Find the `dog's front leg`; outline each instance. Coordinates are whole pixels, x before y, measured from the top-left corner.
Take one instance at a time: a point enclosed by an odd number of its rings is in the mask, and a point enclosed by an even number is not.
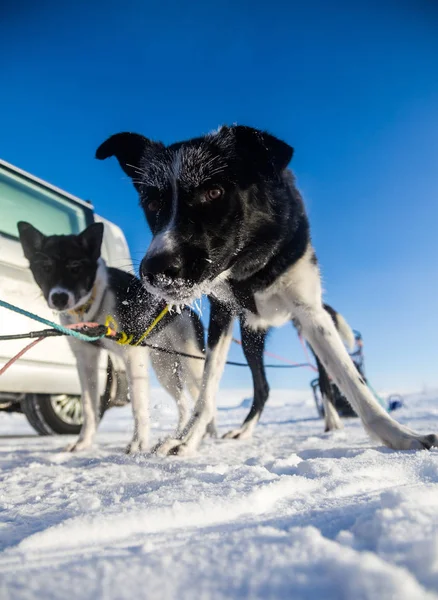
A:
[[[378,439],[390,448],[403,450],[427,448],[438,445],[438,437],[434,435],[421,435],[398,423],[381,407],[367,386],[363,378],[358,372],[346,350],[331,318],[323,308],[321,302],[305,303],[302,296],[296,299],[294,306],[294,313],[300,324],[304,335],[332,379],[340,389],[361,419],[370,436]]]
[[[81,342],[77,340],[71,340],[70,344],[75,355],[76,359],[81,389],[81,397],[83,413],[83,423],[78,440],[67,446],[66,451],[79,451],[87,449],[92,445],[95,436],[100,415],[100,402],[98,386],[98,364],[100,349],[96,346],[87,342]]]
[[[216,396],[227,357],[232,335],[233,316],[229,309],[216,301],[211,299],[211,308],[207,350],[203,377],[200,394],[192,416],[180,440],[173,439],[167,440],[157,449],[160,454],[168,454],[189,455],[196,451],[204,436],[210,423],[214,420],[216,411]]]
[[[269,385],[266,377],[266,373],[263,360],[264,349],[267,332],[263,330],[253,331],[241,318],[240,323],[242,343],[242,348],[246,359],[251,370],[253,382],[253,402],[250,410],[241,427],[233,430],[224,435],[224,438],[245,440],[251,438],[254,430],[260,418],[269,395]]]
[[[149,438],[149,352],[147,347],[132,347],[128,346],[124,348],[124,355],[127,373],[128,385],[134,420],[134,431],[133,438],[126,449],[127,453],[141,452],[147,449]]]

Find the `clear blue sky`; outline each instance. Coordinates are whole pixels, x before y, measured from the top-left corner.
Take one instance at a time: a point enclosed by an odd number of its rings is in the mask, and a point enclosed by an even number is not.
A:
[[[170,142],[206,132],[225,122],[237,122],[268,129],[295,146],[293,166],[309,209],[314,241],[323,271],[326,297],[365,337],[368,375],[375,387],[398,390],[438,385],[438,282],[438,11],[429,0],[267,2],[263,1],[191,2],[142,0],[77,2],[67,11],[58,1],[21,2],[3,8],[0,25],[1,87],[0,156],[80,197],[92,200],[98,212],[123,227],[134,258],[140,259],[150,240],[133,188],[114,161],[98,162],[93,159],[96,147],[112,133],[128,129]],[[273,333],[268,348],[301,362],[303,353],[290,326]],[[305,371],[269,371],[272,387],[304,387],[312,375]],[[222,385],[247,387],[251,383],[247,371],[229,366]],[[232,350],[233,359],[241,355],[237,347]]]

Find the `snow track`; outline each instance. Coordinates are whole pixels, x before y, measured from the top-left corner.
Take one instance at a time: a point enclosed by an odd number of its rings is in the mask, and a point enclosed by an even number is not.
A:
[[[0,414],[0,597],[4,600],[44,598],[111,599],[137,598],[192,600],[251,598],[409,600],[438,598],[438,450],[400,453],[372,445],[357,420],[348,420],[344,430],[331,434],[322,434],[322,421],[318,419],[309,392],[278,391],[273,393],[253,441],[205,440],[197,457],[190,459],[125,456],[122,451],[130,437],[131,421],[129,409],[113,409],[105,416],[95,449],[80,455],[62,453],[68,438],[43,438],[34,436],[21,415]],[[438,404],[434,395],[407,396],[407,407],[395,415],[420,431],[438,431]],[[245,393],[225,390],[220,395],[219,426],[222,432],[239,425],[248,408],[238,407]],[[171,429],[177,416],[164,392],[155,392],[154,439]]]

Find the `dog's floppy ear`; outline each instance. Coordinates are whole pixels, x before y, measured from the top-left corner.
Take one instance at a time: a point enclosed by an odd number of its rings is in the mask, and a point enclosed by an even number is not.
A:
[[[22,246],[25,257],[29,260],[41,249],[46,236],[28,222],[19,221],[17,224],[19,234],[19,238]]]
[[[235,125],[230,127],[224,127],[218,132],[219,137],[225,137],[226,144],[230,142],[230,135],[233,140],[233,145],[237,156],[241,162],[253,171],[265,177],[279,176],[289,163],[293,155],[294,149],[285,142],[266,132],[246,126]]]
[[[139,179],[141,161],[146,149],[156,143],[139,134],[126,132],[113,135],[100,145],[96,152],[96,158],[100,160],[115,156],[124,172],[132,179]]]
[[[93,223],[88,227],[80,234],[78,236],[79,241],[83,247],[87,252],[92,260],[97,260],[100,256],[104,230],[104,226],[103,223]]]

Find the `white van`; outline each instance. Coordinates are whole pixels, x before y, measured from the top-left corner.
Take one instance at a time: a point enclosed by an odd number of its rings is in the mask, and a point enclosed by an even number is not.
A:
[[[104,222],[105,227],[102,254],[108,265],[132,271],[132,262],[126,240],[121,230],[114,224],[94,214],[92,205],[57,188],[5,162],[0,159],[0,299],[53,321],[60,322],[55,313],[50,310],[32,276],[18,239],[17,222],[21,220],[28,221],[47,235],[56,234],[77,234],[94,221]],[[65,338],[58,337],[45,339],[15,363],[0,377],[0,410],[22,411],[39,434],[46,435],[56,433],[78,433],[82,420],[79,382],[74,357]],[[123,368],[119,361],[102,353],[99,371],[99,382],[101,394],[106,393],[105,406],[124,402],[126,387]],[[16,334],[45,328],[45,326],[0,306],[0,335]],[[0,341],[0,368],[26,344],[28,340]]]

